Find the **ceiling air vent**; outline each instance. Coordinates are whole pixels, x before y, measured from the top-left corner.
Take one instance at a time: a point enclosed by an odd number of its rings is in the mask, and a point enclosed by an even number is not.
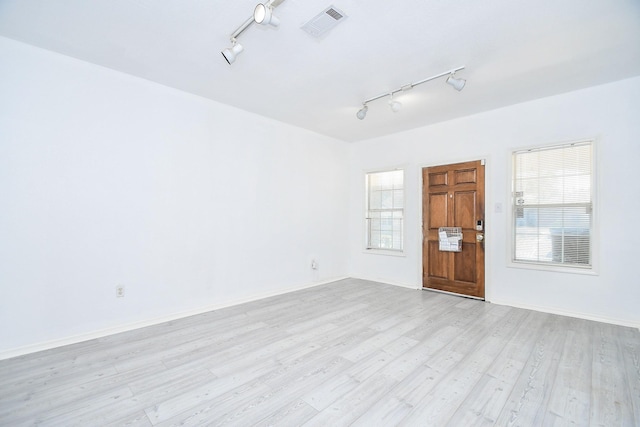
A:
[[[301,27],[305,31],[314,37],[319,38],[325,35],[330,30],[347,17],[344,13],[332,5],[317,15]]]

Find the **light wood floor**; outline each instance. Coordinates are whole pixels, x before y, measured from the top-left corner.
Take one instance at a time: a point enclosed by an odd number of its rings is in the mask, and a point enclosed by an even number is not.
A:
[[[640,331],[634,329],[502,306],[441,294],[350,279],[117,335],[0,362],[0,426],[33,425],[173,425],[396,426],[473,426],[477,425],[520,426],[572,425],[640,426]]]

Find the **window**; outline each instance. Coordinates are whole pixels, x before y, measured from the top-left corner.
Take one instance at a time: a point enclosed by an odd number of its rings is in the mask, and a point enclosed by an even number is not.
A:
[[[401,252],[403,251],[403,224],[404,202],[404,190],[403,186],[404,176],[403,170],[394,170],[390,171],[370,173],[366,174],[367,203],[366,214],[367,236],[366,249],[378,249]]]
[[[591,141],[574,143],[513,152],[513,185],[512,189],[513,235],[512,261],[542,265],[591,268],[592,264],[593,204],[593,146]]]

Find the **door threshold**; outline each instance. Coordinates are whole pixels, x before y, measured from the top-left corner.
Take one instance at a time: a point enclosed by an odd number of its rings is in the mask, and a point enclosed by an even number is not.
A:
[[[422,290],[446,294],[450,295],[455,296],[471,299],[482,301],[486,301],[485,298],[481,298],[479,297],[462,294],[435,289],[432,288],[422,287]]]

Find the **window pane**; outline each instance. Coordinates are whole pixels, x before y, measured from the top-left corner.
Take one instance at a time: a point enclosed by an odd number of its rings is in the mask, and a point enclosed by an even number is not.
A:
[[[393,190],[385,190],[387,191],[382,191],[380,192],[381,204],[381,208],[384,209],[389,209],[393,208]]]
[[[560,148],[560,151],[554,150],[535,151],[532,155],[538,155],[538,176],[542,178],[562,176],[564,174],[563,165],[563,155]]]
[[[381,224],[380,229],[384,231],[392,231],[393,229],[393,223],[391,219],[383,219],[381,222]]]
[[[570,150],[564,150],[564,166],[565,170],[568,175],[587,175],[591,174],[591,145],[584,145],[582,146],[577,146]]]
[[[551,261],[551,239],[547,236],[538,234],[536,229],[527,228],[519,230],[515,237],[516,249],[515,259],[521,261]]]
[[[380,209],[381,207],[381,193],[378,191],[372,191],[371,193],[370,191],[369,202],[369,209]]]
[[[552,241],[552,252],[553,262],[569,264],[590,264],[590,238],[588,230],[584,229],[554,229],[551,235]]]
[[[393,208],[402,209],[404,205],[404,191],[401,189],[397,189],[393,191]]]
[[[591,175],[584,175],[565,176],[565,194],[564,199],[565,203],[591,203]]]
[[[564,197],[564,179],[561,177],[540,178],[538,185],[537,204],[562,204]],[[526,199],[526,193],[525,195],[525,201]]]
[[[536,210],[539,212],[538,228],[576,228],[589,229],[590,227],[591,216],[588,207],[581,206],[579,207],[540,208]]]
[[[369,247],[379,247],[380,245],[380,232],[378,231],[373,231],[373,229],[370,233],[370,238]]]

